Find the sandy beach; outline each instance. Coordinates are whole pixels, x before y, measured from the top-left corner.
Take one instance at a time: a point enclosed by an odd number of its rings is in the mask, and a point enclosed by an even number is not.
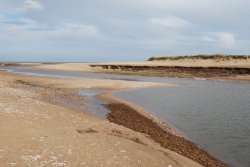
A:
[[[249,9],[250,1],[245,0],[235,1],[200,1],[194,0],[182,1],[158,0],[90,1],[78,0],[74,1],[60,0],[56,1],[42,0],[0,0],[0,167],[203,167],[249,167],[250,161],[250,37]]]
[[[45,70],[67,71],[82,72],[104,73],[119,74],[134,75],[151,76],[170,77],[193,78],[199,78],[219,80],[227,80],[245,82],[250,82],[250,59],[222,60],[195,60],[189,59],[187,60],[175,60],[155,61],[133,62],[118,62],[96,63],[72,63],[50,64],[46,64],[34,67],[34,69]]]
[[[162,86],[162,84],[152,83],[141,83],[130,81],[93,80],[81,79],[62,79],[39,77],[33,77],[23,76],[6,72],[1,72],[0,83],[1,98],[0,99],[1,138],[0,149],[0,166],[201,166],[200,164],[177,153],[163,147],[148,135],[143,132],[138,132],[120,125],[112,123],[107,120],[98,118],[83,111],[79,111],[75,110],[70,107],[64,107],[48,99],[52,99],[62,92],[66,93],[65,97],[69,100],[78,100],[85,104],[85,100],[75,96],[74,91],[81,89],[90,89],[101,88],[107,90],[117,90],[153,86]]]
[[[178,86],[173,84],[130,81],[120,80],[98,79],[71,79],[40,77],[29,77],[1,71],[2,81],[7,81],[7,85],[13,88],[13,84],[16,89],[30,92],[29,94],[36,97],[35,99],[44,104],[55,107],[53,110],[60,112],[60,108],[74,114],[78,114],[93,125],[89,126],[78,124],[75,126],[69,127],[77,134],[86,134],[92,138],[98,134],[102,144],[104,142],[101,137],[108,135],[109,141],[119,141],[119,138],[123,138],[125,146],[131,149],[130,156],[136,158],[131,161],[116,162],[109,164],[105,164],[97,162],[98,165],[110,166],[117,166],[117,162],[123,166],[130,166],[132,161],[132,166],[159,166],[167,164],[177,166],[194,166],[198,165],[207,166],[228,166],[213,157],[203,150],[181,136],[168,126],[164,124],[156,117],[150,114],[150,112],[131,103],[112,97],[111,92],[116,91],[149,87],[156,86]],[[115,62],[111,63],[66,63],[36,64],[33,66],[28,63],[18,65],[32,67],[34,70],[44,70],[76,72],[121,74],[155,76],[166,76],[192,78],[199,78],[221,80],[229,80],[249,82],[250,78],[249,72],[250,68],[250,61],[248,60],[230,60],[225,61],[203,60],[194,60],[178,61],[174,60],[146,62],[119,63]],[[106,107],[110,112],[105,120],[92,115],[78,106],[88,103],[85,99],[78,96],[77,93],[80,90],[87,90],[96,89],[104,90],[104,92],[96,97],[107,102]],[[127,146],[127,142],[140,145],[140,147],[144,147],[152,149],[143,153],[149,155],[138,155],[134,156],[134,146],[131,145]],[[164,154],[167,159],[163,161],[164,157],[154,154],[151,150]],[[155,160],[150,163],[144,158],[150,156]],[[67,160],[66,165],[72,166],[71,160]],[[104,144],[104,150],[108,147],[113,147],[108,144]],[[40,158],[41,154],[36,162],[41,164]],[[110,160],[102,159],[103,162],[110,162]],[[105,156],[108,152],[104,152],[101,156]],[[137,159],[141,159],[140,163],[136,163]],[[81,147],[78,142],[76,147]],[[35,108],[36,104],[30,106]],[[175,158],[171,160],[172,154]],[[78,165],[82,163],[79,159]],[[19,110],[21,106],[16,106]],[[86,162],[92,166],[91,162]],[[71,121],[76,122],[73,118]],[[39,110],[36,112],[44,112]],[[78,152],[82,152],[77,148]],[[58,123],[61,124],[60,119]],[[69,125],[62,125],[66,127]],[[156,163],[161,162],[162,164]]]

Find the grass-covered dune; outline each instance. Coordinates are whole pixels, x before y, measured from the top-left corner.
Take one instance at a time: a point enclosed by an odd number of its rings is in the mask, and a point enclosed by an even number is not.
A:
[[[209,60],[207,59],[214,60],[228,60],[245,59],[250,59],[250,55],[229,55],[219,54],[209,55],[203,54],[205,55],[198,55],[182,56],[161,56],[157,57],[159,56],[149,58],[147,61],[156,61],[173,60],[189,60],[187,59],[196,60]]]

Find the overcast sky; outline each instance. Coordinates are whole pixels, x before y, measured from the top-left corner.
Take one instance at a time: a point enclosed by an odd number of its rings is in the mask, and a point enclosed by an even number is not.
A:
[[[246,54],[250,53],[250,0],[0,0],[0,61],[133,61],[144,60],[151,56],[164,55],[180,55],[205,53]]]

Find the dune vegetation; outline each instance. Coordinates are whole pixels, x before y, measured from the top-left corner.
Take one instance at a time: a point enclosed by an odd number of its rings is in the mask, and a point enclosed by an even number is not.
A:
[[[200,59],[207,60],[207,59],[214,60],[227,60],[244,59],[249,59],[250,57],[250,55],[233,55],[217,54],[209,55],[203,54],[199,54],[201,55],[191,55],[187,56],[189,55],[183,56],[157,56],[149,58],[148,61],[156,61],[173,60],[186,60],[191,59],[193,60],[198,59],[196,60]]]

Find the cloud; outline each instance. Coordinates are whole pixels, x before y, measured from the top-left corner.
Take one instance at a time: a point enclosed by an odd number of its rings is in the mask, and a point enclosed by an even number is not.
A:
[[[1,21],[2,25],[4,24],[6,25],[18,27],[18,26],[21,27],[26,26],[31,28],[32,26],[30,25],[34,25],[36,24],[34,20],[26,18],[18,18],[14,19],[8,18],[9,19],[4,19]],[[5,27],[4,25],[3,27]]]
[[[236,42],[235,35],[233,33],[225,32],[205,32],[207,33],[203,33],[202,37],[201,35],[201,40],[205,42],[207,42],[219,44],[220,47],[231,49],[236,48]]]
[[[168,28],[174,28],[174,29],[178,28],[182,28],[187,26],[191,24],[187,21],[183,19],[176,16],[170,15],[169,16],[163,17],[155,17],[150,19],[151,24],[161,26]]]
[[[73,23],[64,23],[64,24],[59,26],[53,27],[52,26],[50,30],[41,30],[40,32],[51,37],[59,37],[57,38],[66,37],[78,39],[85,38],[89,38],[94,37],[92,38],[98,37],[100,36],[100,32],[98,27],[93,25],[88,25]]]
[[[248,19],[250,12],[249,8],[250,0],[241,0],[229,3],[228,0],[222,0],[218,1],[214,0],[177,0],[173,1],[169,0],[128,0],[124,1],[110,0],[101,1],[95,0],[88,1],[84,0],[74,0],[74,2],[66,0],[0,0],[0,58],[4,54],[11,56],[14,51],[18,55],[32,55],[38,52],[45,52],[41,55],[52,55],[58,52],[63,53],[80,55],[83,53],[94,55],[111,55],[119,60],[119,55],[127,56],[127,60],[132,59],[136,59],[138,55],[146,56],[158,54],[183,54],[206,53],[232,53],[241,54],[245,53],[249,54],[250,36],[250,23]]]
[[[22,15],[12,14],[13,15],[7,14],[2,14],[0,13],[0,34],[0,40],[16,40],[20,37],[22,37],[23,38],[18,40],[22,40],[26,38],[25,37],[26,32],[36,28],[38,26],[37,22],[31,19],[20,16]]]
[[[0,40],[3,39],[10,41],[24,41],[38,39],[63,39],[61,38],[76,39],[97,38],[101,36],[100,33],[98,26],[75,23],[65,23],[58,25],[53,25],[42,23],[40,23],[32,19],[16,15],[11,17],[6,16],[0,14]]]
[[[25,11],[32,10],[43,10],[44,8],[43,4],[37,0],[24,0],[23,4],[21,8],[21,9]]]

